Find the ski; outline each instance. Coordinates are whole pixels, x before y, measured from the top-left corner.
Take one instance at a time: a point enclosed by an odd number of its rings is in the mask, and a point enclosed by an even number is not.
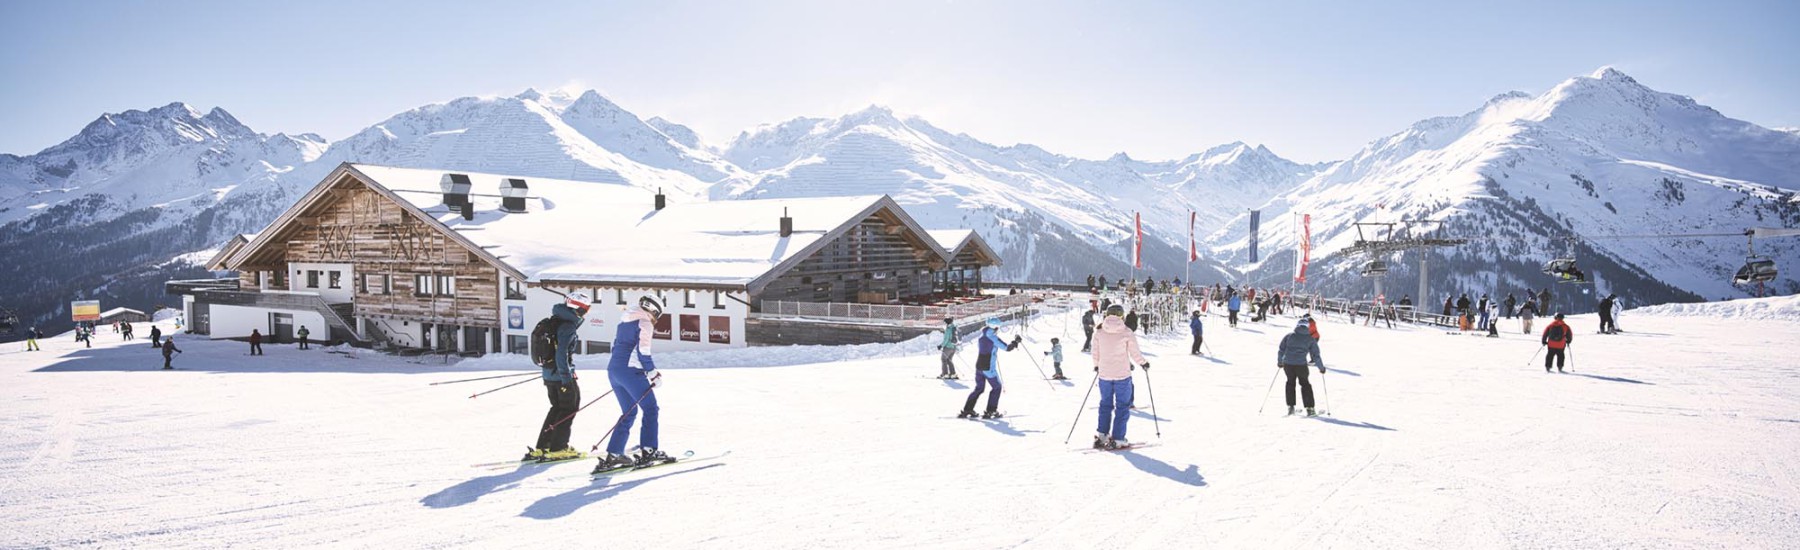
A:
[[[509,468],[514,466],[537,465],[543,465],[594,458],[584,453],[576,457],[557,460],[546,461],[538,459],[529,459],[529,458],[507,461],[501,461],[485,463],[480,463],[471,465],[472,468],[485,469],[500,469]]]
[[[1122,447],[1110,449],[1098,449],[1090,447],[1071,449],[1076,452],[1090,453],[1097,452],[1116,452],[1129,451],[1158,446],[1160,443],[1150,442],[1148,443],[1135,443]]]
[[[1005,413],[1001,413],[1001,416],[994,418],[984,418],[979,415],[972,417],[963,417],[959,416],[945,417],[939,417],[943,419],[960,420],[985,421],[995,421],[1028,416],[1023,414],[1014,416]]]
[[[593,480],[609,479],[613,478],[668,466],[720,459],[730,454],[731,451],[725,451],[717,454],[704,456],[697,456],[695,451],[690,450],[684,452],[674,459],[666,462],[641,466],[634,466],[596,472],[588,474],[589,478]]]

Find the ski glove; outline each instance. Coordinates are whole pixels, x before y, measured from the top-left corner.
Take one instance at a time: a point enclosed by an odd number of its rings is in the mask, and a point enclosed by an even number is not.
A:
[[[1327,370],[1325,366],[1321,365],[1318,367],[1321,374],[1321,375],[1325,374]]]
[[[1150,367],[1151,366],[1149,362],[1146,362],[1139,366],[1146,371],[1148,371]]]
[[[662,377],[662,373],[659,371],[650,371],[647,375],[651,388],[659,388]]]

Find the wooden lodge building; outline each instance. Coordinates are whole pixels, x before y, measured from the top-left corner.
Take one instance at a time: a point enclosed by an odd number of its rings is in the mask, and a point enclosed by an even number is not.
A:
[[[649,294],[663,302],[665,314],[657,329],[658,350],[705,349],[797,341],[792,323],[753,323],[764,303],[918,304],[942,296],[978,292],[983,268],[998,265],[998,257],[972,230],[927,232],[891,197],[874,196],[669,203],[663,195],[624,185],[343,163],[262,231],[230,240],[207,268],[238,273],[235,280],[170,281],[168,291],[182,296],[191,331],[219,338],[242,338],[257,330],[278,342],[290,341],[305,326],[313,339],[406,350],[524,353],[529,330],[567,293],[584,289],[595,303],[579,333],[588,354],[609,351],[620,309]],[[786,327],[782,337],[758,333],[762,326]],[[903,336],[892,331],[871,333],[872,341]]]

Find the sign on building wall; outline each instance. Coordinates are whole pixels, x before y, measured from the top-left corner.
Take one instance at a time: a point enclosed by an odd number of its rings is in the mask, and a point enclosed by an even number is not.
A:
[[[723,344],[727,345],[731,344],[731,317],[711,316],[707,318],[708,322],[708,342],[714,344]]]
[[[684,314],[680,316],[680,338],[682,341],[701,342],[701,319],[699,315]]]
[[[654,325],[654,339],[669,340],[673,339],[671,327],[672,315],[660,315]]]
[[[88,301],[75,301],[71,302],[71,307],[72,321],[76,322],[91,321],[98,321],[100,318],[100,302],[95,300]]]
[[[524,306],[508,306],[507,311],[508,327],[511,329],[523,329],[524,325]]]

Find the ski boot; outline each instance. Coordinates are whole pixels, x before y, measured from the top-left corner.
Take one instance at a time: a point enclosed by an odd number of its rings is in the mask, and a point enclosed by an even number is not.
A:
[[[635,462],[629,457],[625,455],[610,454],[598,459],[598,464],[592,473],[597,475],[604,473],[632,468]]]
[[[1096,433],[1094,439],[1093,448],[1099,450],[1108,449],[1112,442],[1112,440],[1106,434]]]
[[[550,462],[581,459],[586,458],[585,454],[571,447],[565,447],[564,449],[555,451],[550,451],[543,454],[538,460],[540,462]]]
[[[1290,405],[1287,409],[1287,416],[1292,416],[1296,414],[1296,408]]]
[[[1112,450],[1117,450],[1129,448],[1131,445],[1127,440],[1121,439],[1110,439],[1108,443],[1107,449]]]
[[[674,458],[659,450],[650,448],[639,447],[636,451],[634,463],[636,467],[644,467],[675,462]]]
[[[977,414],[971,410],[962,410],[957,416],[957,418],[962,419],[970,419],[977,418]]]
[[[527,453],[521,458],[521,462],[527,462],[540,460],[545,454],[547,452],[543,449],[529,448]]]
[[[1315,409],[1311,407],[1307,407],[1305,410],[1305,416],[1309,418],[1318,416]]]
[[[989,410],[984,413],[980,418],[987,419],[997,419],[1002,418],[1003,414],[997,411]]]

